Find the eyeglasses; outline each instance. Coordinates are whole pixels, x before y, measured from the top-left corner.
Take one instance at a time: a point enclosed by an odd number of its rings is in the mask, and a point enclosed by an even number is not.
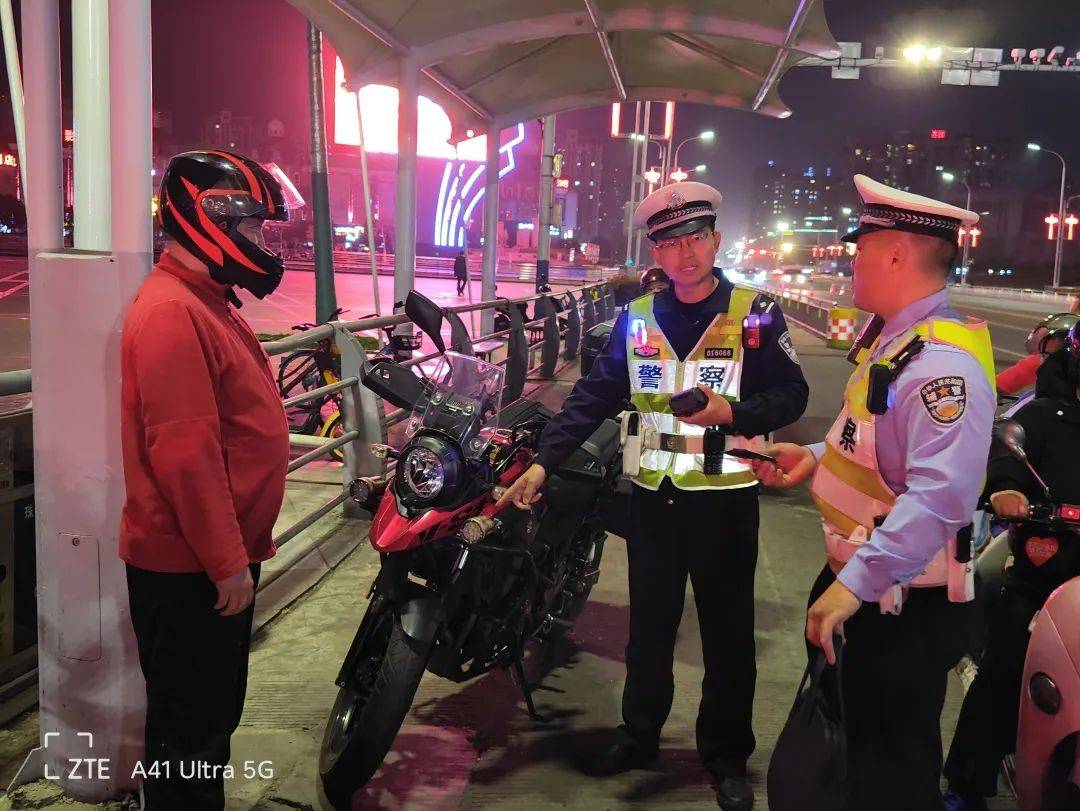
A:
[[[684,243],[689,245],[692,249],[703,246],[709,241],[712,235],[710,231],[700,231],[691,234],[671,239],[661,240],[655,243],[657,249],[663,252],[669,252],[681,247]]]

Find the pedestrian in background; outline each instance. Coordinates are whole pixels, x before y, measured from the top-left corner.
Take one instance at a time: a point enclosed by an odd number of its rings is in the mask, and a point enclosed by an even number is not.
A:
[[[463,295],[468,278],[467,258],[462,250],[454,259],[454,274],[457,281],[457,296]]]

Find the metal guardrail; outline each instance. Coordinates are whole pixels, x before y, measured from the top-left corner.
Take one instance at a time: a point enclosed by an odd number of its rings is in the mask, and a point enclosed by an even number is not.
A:
[[[31,389],[31,370],[27,369],[0,373],[0,396],[4,396],[30,393]]]
[[[331,393],[342,392],[341,412],[344,430],[339,437],[329,438],[295,435],[293,444],[313,448],[290,462],[289,474],[342,448],[345,456],[341,492],[303,516],[273,539],[279,549],[336,507],[345,504],[347,515],[351,506],[347,499],[347,485],[358,476],[382,474],[388,467],[371,453],[372,443],[385,443],[387,430],[408,415],[401,409],[386,414],[381,400],[361,384],[361,370],[368,356],[353,333],[412,323],[405,314],[328,323],[261,345],[270,357],[316,346],[320,340],[332,338],[340,354],[342,380],[283,400],[286,408],[322,398]],[[548,300],[546,315],[520,324],[521,333],[539,332],[539,339],[526,342],[526,369],[518,370],[527,378],[538,371],[543,379],[557,375],[558,348],[561,342],[567,362],[579,354],[584,334],[596,324],[612,317],[615,304],[612,292],[604,292],[605,280],[550,293],[462,305],[445,310],[456,314],[512,307],[524,303]],[[31,369],[0,373],[0,396],[31,393]],[[514,327],[469,339],[474,344],[509,339]],[[289,570],[288,566],[266,574],[258,586],[261,591]],[[440,356],[437,352],[405,361],[407,367],[421,369],[422,364]],[[565,315],[578,327],[576,337],[569,328],[560,328],[558,315]],[[550,300],[562,300],[567,307],[557,314]],[[505,366],[512,359],[508,356],[495,362]],[[539,363],[533,360],[537,349],[541,349]]]
[[[290,473],[327,456],[339,447],[345,452],[341,492],[303,516],[274,539],[278,549],[338,506],[344,504],[348,515],[354,505],[347,501],[347,489],[350,482],[359,476],[385,473],[385,462],[371,454],[371,444],[386,444],[388,430],[409,416],[404,408],[387,412],[383,401],[361,384],[361,370],[367,359],[367,354],[353,333],[412,323],[403,313],[387,316],[329,323],[262,345],[270,357],[314,347],[322,340],[333,338],[341,361],[341,381],[284,400],[286,405],[295,405],[319,399],[333,392],[342,391],[343,434],[333,439],[304,436],[301,445],[313,448],[292,461],[287,469]],[[567,289],[560,292],[469,304],[446,308],[444,312],[457,314],[515,307],[522,303],[545,301],[546,314],[511,328],[469,338],[474,346],[508,340],[514,331],[540,333],[538,339],[525,341],[524,369],[516,370],[526,378],[538,371],[542,378],[554,378],[559,354],[568,362],[579,353],[584,334],[594,325],[611,317],[615,306],[612,293],[600,290],[606,285],[602,282]],[[435,352],[412,358],[402,364],[423,374],[423,365],[440,356]],[[285,568],[265,574],[259,585],[261,591],[289,570]],[[568,306],[559,313],[549,303],[556,298]],[[498,365],[506,365],[513,360],[508,352],[507,357],[494,361]],[[567,316],[568,326],[564,329],[559,326],[559,315]],[[569,321],[575,321],[578,334],[573,336]]]
[[[1029,288],[1015,288],[973,285],[957,285],[949,288],[959,293],[970,293],[976,295],[982,295],[1000,298],[1019,298],[1023,297],[1054,301],[1070,302],[1078,296],[1077,290],[1061,289],[1053,290]]]
[[[746,284],[746,286],[767,294],[783,301],[783,312],[786,319],[823,338],[827,338],[828,332],[829,310],[840,305],[837,301],[819,296],[804,290],[788,288],[777,289],[755,284]]]

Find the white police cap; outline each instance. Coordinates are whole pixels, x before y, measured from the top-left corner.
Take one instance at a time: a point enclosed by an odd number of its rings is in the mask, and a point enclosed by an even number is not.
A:
[[[841,239],[846,242],[856,242],[860,236],[876,231],[890,229],[932,236],[955,242],[961,227],[968,228],[978,223],[979,216],[974,212],[929,198],[893,188],[859,173],[853,179],[863,204],[859,219],[859,226]]]
[[[633,226],[645,229],[648,237],[653,241],[695,232],[714,225],[717,211],[722,200],[721,193],[707,184],[691,181],[685,181],[664,186],[650,194],[638,205],[633,218]]]

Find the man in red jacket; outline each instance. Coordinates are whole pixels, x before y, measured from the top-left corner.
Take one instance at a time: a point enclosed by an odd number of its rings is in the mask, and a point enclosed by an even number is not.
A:
[[[996,385],[999,393],[1012,395],[1017,394],[1035,385],[1039,369],[1047,358],[1064,347],[1070,329],[1080,318],[1076,313],[1055,313],[1047,316],[1036,325],[1026,339],[1025,346],[1029,354],[1011,366],[996,375]]]
[[[205,151],[174,156],[163,178],[159,197],[162,227],[170,237],[167,248],[139,290],[126,315],[122,334],[122,437],[126,495],[120,532],[120,554],[127,564],[130,609],[147,690],[146,754],[140,766],[148,809],[223,809],[222,769],[229,761],[231,735],[239,723],[244,703],[254,595],[260,564],[276,553],[271,534],[283,499],[290,433],[267,357],[251,329],[235,310],[240,304],[232,288],[239,285],[261,298],[276,289],[284,270],[281,258],[267,250],[261,231],[266,220],[286,220],[288,203],[281,183],[261,165],[233,153]]]

